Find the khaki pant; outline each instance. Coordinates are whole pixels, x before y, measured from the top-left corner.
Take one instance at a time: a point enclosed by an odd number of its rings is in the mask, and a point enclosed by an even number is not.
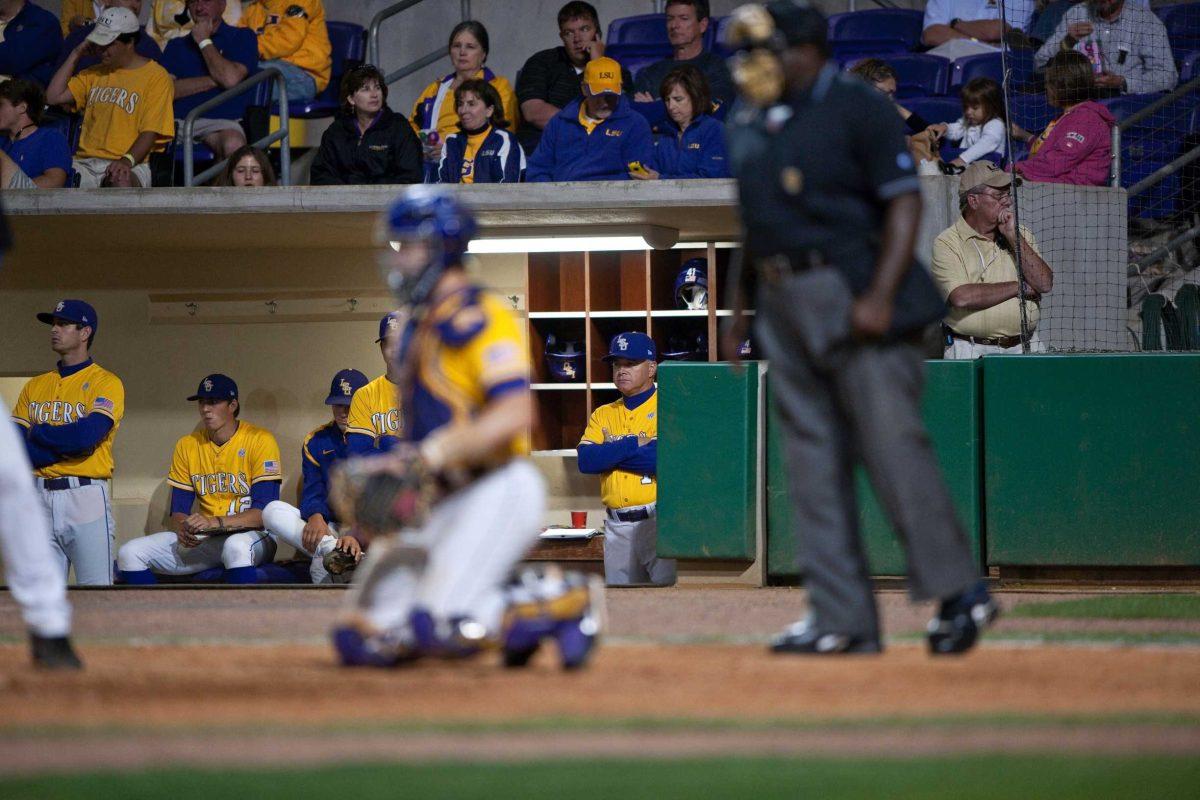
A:
[[[80,188],[99,188],[102,182],[111,160],[100,158],[74,158],[73,167],[80,176]],[[140,186],[146,188],[151,186],[151,171],[148,163],[144,162],[133,167],[133,176]]]

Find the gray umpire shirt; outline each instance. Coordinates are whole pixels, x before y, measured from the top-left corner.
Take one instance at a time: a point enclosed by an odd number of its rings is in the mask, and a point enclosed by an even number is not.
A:
[[[1105,71],[1125,79],[1127,93],[1150,93],[1172,90],[1179,79],[1165,25],[1149,8],[1127,2],[1116,21],[1108,22],[1094,17],[1085,1],[1067,11],[1048,41],[1037,52],[1034,60],[1040,70],[1061,48],[1061,44],[1071,23],[1090,22],[1095,26],[1093,35],[1100,44]],[[1082,41],[1073,49],[1083,51]]]

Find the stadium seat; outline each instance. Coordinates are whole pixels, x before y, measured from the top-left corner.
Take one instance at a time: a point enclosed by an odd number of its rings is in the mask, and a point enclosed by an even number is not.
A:
[[[607,33],[606,45],[629,44],[648,45],[664,47],[670,53],[670,44],[666,33],[666,14],[645,14],[614,19],[610,23]]]
[[[828,35],[831,43],[848,42],[876,42],[883,46],[892,46],[892,50],[880,50],[876,52],[894,52],[911,50],[918,45],[923,27],[924,14],[921,10],[899,9],[870,9],[831,15],[828,21]]]
[[[921,116],[930,123],[947,123],[957,121],[962,115],[961,103],[956,99],[941,97],[917,97],[905,101],[901,104],[910,111]]]
[[[952,62],[950,69],[950,76],[949,85],[953,91],[976,77],[985,77],[993,79],[998,83],[1003,83],[1002,55],[997,52],[962,57]]]
[[[730,17],[725,15],[724,17],[710,17],[709,21],[709,25],[704,37],[704,45],[707,50],[711,51],[723,56],[728,55],[721,46],[724,31]]]
[[[608,45],[605,51],[605,55],[615,60],[628,70],[632,77],[636,77],[637,72],[646,66],[671,57],[672,51],[668,47],[665,52],[658,48],[641,45]]]
[[[1010,95],[1009,106],[1011,121],[1028,131],[1037,134],[1044,130],[1049,123],[1059,115],[1060,110],[1049,105],[1044,94],[1018,94]]]
[[[905,54],[884,55],[883,60],[895,69],[897,76],[897,97],[901,98],[945,95],[947,93],[950,63],[945,59],[923,54]]]
[[[1153,10],[1165,24],[1171,46],[1177,57],[1181,57],[1184,52],[1200,49],[1200,6],[1195,3],[1183,3],[1179,4],[1159,7]]]
[[[646,102],[632,102],[633,109],[643,116],[652,128],[657,125],[664,123],[667,119],[666,109],[664,103],[660,100]]]
[[[1200,76],[1200,51],[1192,51],[1183,55],[1178,65],[1179,73],[1179,83],[1183,84]]]
[[[311,101],[289,104],[289,114],[293,117],[308,119],[324,118],[333,116],[339,106],[338,94],[342,77],[353,63],[362,63],[365,51],[364,27],[353,23],[337,21],[326,21],[327,28],[332,48],[332,62],[331,77],[327,87],[323,90]]]

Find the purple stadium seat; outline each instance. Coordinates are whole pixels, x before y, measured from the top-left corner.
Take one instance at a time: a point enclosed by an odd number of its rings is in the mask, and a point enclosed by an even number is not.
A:
[[[1200,5],[1193,3],[1181,3],[1175,5],[1161,6],[1154,9],[1155,14],[1164,22],[1172,48],[1178,58],[1187,51],[1200,50]]]
[[[955,60],[951,65],[949,83],[951,90],[955,90],[976,77],[988,77],[1001,84],[1003,80],[1002,59],[1000,52],[995,52],[963,57]]]
[[[901,98],[945,95],[947,93],[950,64],[946,59],[922,54],[900,53],[880,57],[897,72],[897,97]]]
[[[911,50],[919,43],[923,25],[923,11],[904,9],[870,9],[832,15],[828,21],[828,34],[831,42],[866,42],[871,41],[896,45],[899,51]]]
[[[1185,54],[1181,59],[1179,65],[1179,83],[1182,84],[1200,76],[1200,51],[1192,51]]]
[[[1012,95],[1009,99],[1009,104],[1011,120],[1026,130],[1036,134],[1045,129],[1048,124],[1060,114],[1060,110],[1049,105],[1044,94],[1018,94]]]
[[[954,122],[962,116],[962,110],[960,102],[954,99],[942,97],[916,97],[904,101],[902,105],[910,111],[921,116],[930,123]]]
[[[670,53],[670,45],[667,38],[665,14],[646,14],[615,19],[610,22],[607,33],[606,44],[624,44],[655,45],[665,47]]]
[[[326,24],[332,48],[332,60],[331,77],[328,85],[311,101],[289,104],[289,114],[294,117],[308,119],[332,117],[340,105],[338,97],[341,79],[351,65],[347,62],[362,62],[365,51],[364,27],[353,23],[328,20]]]

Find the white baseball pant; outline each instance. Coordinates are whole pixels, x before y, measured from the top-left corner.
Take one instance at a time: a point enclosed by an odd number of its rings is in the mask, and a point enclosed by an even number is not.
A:
[[[180,545],[176,532],[166,531],[145,536],[125,543],[118,552],[118,566],[121,571],[140,571],[148,569],[155,573],[176,576],[193,574],[222,565],[227,569],[243,567],[256,567],[273,559],[277,547],[266,531],[254,531],[220,535],[209,535],[193,548]]]
[[[4,419],[0,424],[0,547],[9,589],[20,607],[26,625],[37,636],[52,638],[67,636],[70,632],[71,609],[66,596],[66,573],[54,555],[48,525],[33,485],[32,470],[25,451],[25,447],[9,417],[9,408],[0,400],[0,414]]]
[[[540,473],[528,460],[515,460],[440,501],[422,529],[403,532],[391,539],[373,541],[369,557],[356,572],[347,606],[380,630],[404,630],[415,606],[425,608],[437,621],[466,617],[485,626],[490,636],[499,636],[506,603],[501,589],[514,567],[538,539],[545,506],[545,486]]]
[[[649,584],[664,586],[673,585],[676,581],[676,560],[659,558],[656,553],[657,535],[655,505],[645,506],[650,513],[650,518],[637,521],[621,521],[606,512],[604,551],[605,583],[610,586]],[[624,513],[632,509],[619,509]]]
[[[303,530],[306,523],[301,517],[299,509],[282,501],[271,501],[262,511],[264,527],[275,540],[284,542],[311,558],[310,573],[313,584],[331,583],[330,577],[323,564],[324,556],[332,551],[337,542],[336,533],[336,526],[331,525],[330,529],[335,535],[325,535],[319,543],[314,553],[304,548],[302,541]]]

